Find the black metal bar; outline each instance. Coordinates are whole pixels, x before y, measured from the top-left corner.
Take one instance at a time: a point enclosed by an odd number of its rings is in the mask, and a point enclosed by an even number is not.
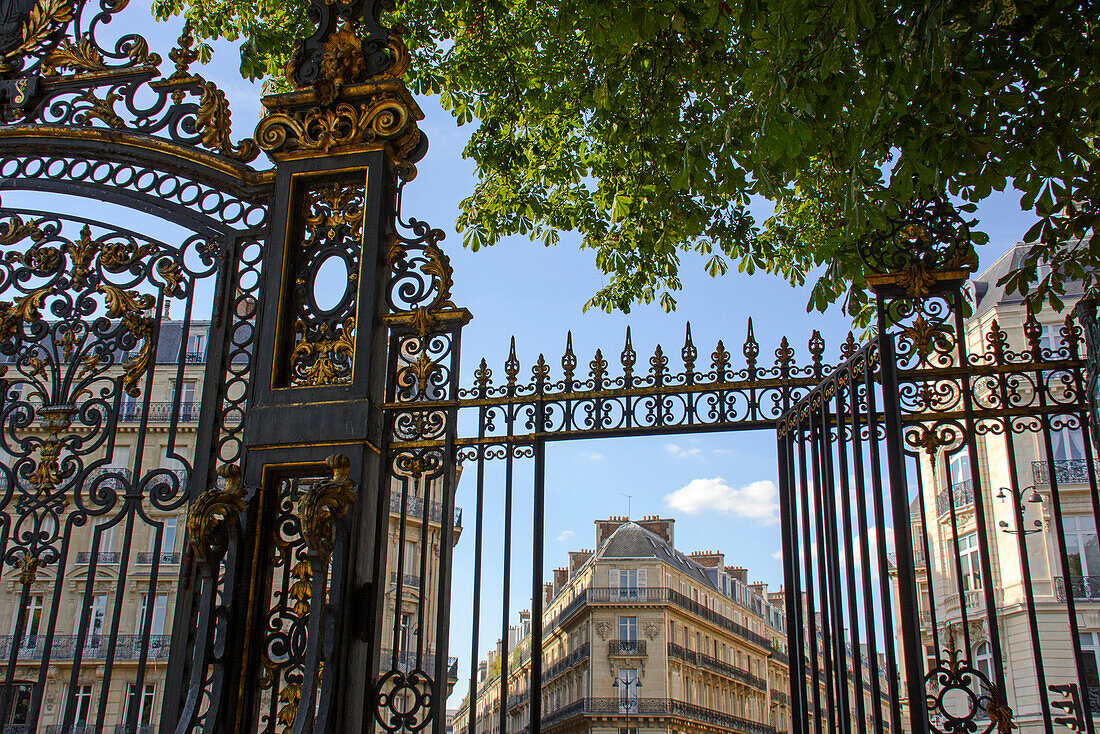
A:
[[[807,426],[811,451],[811,473],[813,490],[813,499],[818,581],[818,592],[821,610],[822,649],[825,696],[825,716],[828,731],[837,732],[835,717],[839,682],[836,678],[835,644],[833,626],[836,621],[833,613],[829,588],[831,577],[829,573],[829,549],[825,528],[825,502],[822,494],[821,431],[828,428],[816,425],[815,418],[819,413],[810,406]]]
[[[862,592],[866,634],[869,649],[871,698],[875,733],[882,734],[883,729],[880,674],[874,596],[871,571],[872,559],[869,546],[869,530],[867,519],[866,494],[867,490],[864,461],[862,431],[864,424],[861,411],[865,406],[859,399],[860,388],[866,385],[860,374],[870,373],[873,369],[868,352],[864,351],[860,362],[853,365],[848,384],[849,408],[849,428],[852,438],[852,458],[855,500],[860,556],[862,560]],[[887,570],[880,567],[879,572],[881,576]],[[874,441],[876,437],[868,435],[869,441]],[[884,629],[884,638],[891,632]]]
[[[448,684],[448,662],[452,566],[454,539],[454,514],[457,474],[457,466],[455,442],[457,434],[457,407],[448,410],[446,432],[447,443],[444,455],[442,490],[443,517],[440,526],[440,555],[439,559],[435,659],[433,714],[434,718],[433,725],[434,734],[447,734],[446,703]],[[450,353],[450,396],[457,396],[459,391],[461,344],[461,332],[456,330],[451,334]],[[426,533],[429,525],[427,508],[422,519],[422,533]],[[425,543],[424,554],[429,555],[431,551],[431,544]]]
[[[795,516],[795,498],[792,485],[793,463],[793,454],[790,436],[791,427],[784,422],[777,436],[777,453],[779,460],[780,535],[782,544],[785,597],[785,615],[787,631],[792,731],[803,733],[808,725],[806,715],[806,698],[803,631],[801,609],[802,605],[797,542],[798,525]]]
[[[822,734],[822,724],[821,689],[818,638],[817,614],[814,602],[814,576],[811,534],[810,498],[805,445],[809,437],[810,426],[803,427],[801,419],[796,412],[795,416],[798,421],[798,459],[803,553],[805,554],[805,607],[809,630],[809,648],[811,671],[811,697],[813,709],[811,713],[815,734]],[[792,651],[791,656],[801,655],[802,651]],[[798,681],[800,686],[805,686],[806,681]],[[799,599],[799,606],[803,607],[803,600]]]
[[[950,556],[954,559],[956,592],[959,603],[966,660],[971,660],[972,656],[971,641],[969,627],[968,606],[966,602],[966,591],[959,544],[961,540],[959,533],[954,489],[950,468],[950,458],[944,453],[943,458],[943,468],[944,486],[948,487],[948,505],[950,514],[952,551]],[[992,582],[986,578],[987,584]]]
[[[861,636],[860,632],[855,573],[856,561],[852,539],[852,528],[849,477],[848,440],[844,435],[849,426],[845,413],[845,403],[844,396],[847,391],[854,391],[854,365],[849,363],[836,381],[835,409],[836,423],[837,472],[840,480],[840,498],[847,588],[847,601],[852,652],[852,669],[854,676],[854,692],[857,727],[863,729],[867,721],[865,702]],[[861,567],[869,565],[869,558],[861,553],[860,560]],[[857,442],[854,429],[850,440],[855,446]]]
[[[878,343],[880,354],[880,373],[882,386],[886,452],[896,557],[912,558],[912,539],[909,521],[909,507],[901,428],[901,412],[897,379],[893,335],[880,333]],[[920,637],[916,587],[912,564],[897,564],[897,585],[903,646],[906,651],[920,650]],[[923,734],[928,731],[928,722],[921,659],[908,653],[905,657],[906,681],[910,713],[910,731],[914,734]],[[886,559],[882,557],[880,568],[886,568]],[[884,595],[884,609],[890,595]]]
[[[922,531],[921,540],[925,566],[925,577],[928,593],[928,611],[934,650],[938,665],[943,660],[939,637],[936,608],[936,593],[932,573],[932,558],[929,545],[929,526],[927,517],[923,477],[923,473],[920,469],[920,458],[918,454],[916,465],[915,477],[917,484],[918,500],[917,502],[920,514]],[[934,478],[936,469],[936,458],[934,453],[928,455],[932,475]]]
[[[507,652],[510,624],[511,563],[514,459],[514,446],[506,443],[504,528],[503,549],[502,606],[501,637],[505,645],[505,654],[501,658],[500,693],[498,698],[501,702],[500,719],[500,732],[507,732],[507,709],[506,704],[509,689],[508,680],[510,656]],[[514,430],[515,413],[510,405],[506,410],[505,420],[507,433],[510,437]],[[509,391],[514,390],[514,383],[509,382]],[[471,728],[477,723],[471,719]]]
[[[477,455],[475,497],[475,535],[471,639],[469,663],[470,667],[468,722],[470,722],[469,734],[474,734],[473,728],[477,720],[477,678],[479,646],[481,604],[482,565],[484,518],[484,476],[485,462],[484,451],[478,450]],[[486,407],[479,408],[478,427],[479,437],[484,437],[486,428]],[[486,389],[484,384],[479,388],[479,392],[484,393]]]
[[[530,727],[531,734],[541,734],[542,707],[541,694],[542,690],[543,628],[543,585],[545,506],[545,443],[540,440],[534,443],[534,472],[532,534],[532,617],[531,638]],[[536,412],[536,427],[541,428],[545,422],[544,405],[539,401]]]

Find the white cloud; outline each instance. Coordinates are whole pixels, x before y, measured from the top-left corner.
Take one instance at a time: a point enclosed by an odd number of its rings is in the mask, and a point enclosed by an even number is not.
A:
[[[593,462],[598,462],[604,460],[604,455],[600,453],[596,452],[586,452],[581,455],[587,460]]]
[[[713,449],[712,452],[715,455],[727,455],[733,453],[732,450],[719,448],[717,449]]]
[[[782,561],[783,557],[783,553],[782,548],[771,555],[772,558],[778,561]]]
[[[766,525],[776,522],[779,507],[777,501],[777,488],[772,481],[756,481],[739,488],[730,487],[723,478],[718,477],[710,479],[701,478],[693,480],[686,486],[664,497],[667,507],[691,514],[695,514],[709,510],[718,511],[734,516],[757,520]]]
[[[574,531],[570,530],[566,530],[557,536],[557,541],[564,542],[575,535]]]
[[[700,448],[685,448],[675,444],[670,443],[665,445],[665,449],[667,453],[676,458],[685,458],[698,455],[700,452]]]

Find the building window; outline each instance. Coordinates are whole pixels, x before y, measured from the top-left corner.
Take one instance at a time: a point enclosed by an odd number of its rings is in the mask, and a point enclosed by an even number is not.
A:
[[[92,700],[92,684],[81,684],[76,686],[74,698],[75,708],[75,722],[79,725],[85,724],[90,719]]]
[[[1090,515],[1066,515],[1063,522],[1065,533],[1066,550],[1069,563],[1069,572],[1071,577],[1078,578],[1100,575],[1100,546],[1097,535],[1094,518]]]
[[[993,681],[992,659],[990,646],[988,642],[981,642],[974,647],[974,664],[976,669],[989,681]]]
[[[415,612],[404,612],[401,616],[399,651],[405,656],[415,643],[416,631]]]
[[[1072,428],[1065,427],[1060,429],[1050,429],[1050,435],[1053,452],[1054,461],[1067,461],[1085,458],[1084,440],[1080,430]],[[1040,456],[1045,459],[1045,448],[1041,448]]]
[[[1079,640],[1082,651],[1082,664],[1085,684],[1091,702],[1095,702],[1100,696],[1100,646],[1100,633],[1092,633],[1084,632],[1079,634]]]
[[[623,713],[636,713],[638,709],[638,690],[640,686],[640,681],[637,675],[637,669],[620,669],[615,682],[618,689],[619,711]]]
[[[965,450],[960,453],[950,458],[950,480],[953,488],[971,480],[969,452]]]
[[[87,624],[85,642],[85,648],[97,648],[101,643],[104,631],[107,612],[108,594],[94,594],[87,602]],[[77,615],[74,621],[73,633],[78,636],[80,625],[82,621],[81,616]]]
[[[23,636],[21,644],[24,649],[34,649],[38,643],[38,637],[40,630],[43,607],[43,595],[29,595],[24,605],[25,617]],[[15,635],[18,621],[18,609],[17,607],[12,619],[12,634]]]
[[[145,683],[139,690],[135,684],[129,683],[127,689],[127,713],[126,718],[128,722],[135,709],[137,723],[142,726],[147,726],[153,723],[156,687],[154,683]]]
[[[633,616],[625,617],[619,617],[619,641],[633,642],[637,641],[637,617]]]
[[[982,588],[978,540],[977,532],[962,536],[958,542],[958,549],[961,569],[963,575],[962,579],[963,589],[967,591],[974,591]]]
[[[156,594],[153,605],[150,631],[151,635],[159,636],[164,634],[168,596],[167,594]],[[149,594],[142,595],[140,608],[136,622],[135,633],[139,636],[144,635],[144,626],[148,613]]]

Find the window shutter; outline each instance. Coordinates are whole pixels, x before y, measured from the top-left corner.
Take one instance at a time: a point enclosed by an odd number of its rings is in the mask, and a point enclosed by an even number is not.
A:
[[[647,570],[643,568],[638,570],[638,588],[643,589],[647,587]]]
[[[610,569],[608,573],[609,573],[609,582],[608,584],[610,588],[618,588],[619,584],[619,571],[616,569]]]

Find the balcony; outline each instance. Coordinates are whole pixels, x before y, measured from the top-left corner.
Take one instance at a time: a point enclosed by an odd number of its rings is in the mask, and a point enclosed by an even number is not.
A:
[[[75,562],[80,565],[87,565],[91,563],[94,555],[95,562],[99,565],[119,565],[121,558],[121,553],[114,551],[99,551],[94,553],[87,551],[81,551],[76,554]]]
[[[401,582],[405,590],[419,590],[420,584],[420,578],[418,575],[408,574],[401,574]],[[398,580],[398,574],[395,572],[390,572],[390,582],[393,584],[397,584]]]
[[[436,656],[431,653],[425,653],[418,657],[415,651],[398,651],[396,661],[396,669],[403,673],[418,669],[430,675],[434,675]],[[380,652],[380,672],[389,671],[394,664],[394,650],[382,648]],[[447,675],[449,681],[456,681],[458,677],[458,657],[448,657],[447,662]]]
[[[1053,462],[1053,476],[1058,484],[1076,483],[1087,484],[1089,480],[1087,459],[1057,460]],[[1051,466],[1045,461],[1032,461],[1033,482],[1037,485],[1050,485],[1050,470]]]
[[[46,727],[46,734],[94,734],[94,726],[86,723],[79,723],[68,726],[54,724]]]
[[[1070,586],[1075,600],[1100,600],[1100,576],[1070,576]],[[1053,577],[1054,596],[1058,601],[1064,602],[1066,598],[1064,579],[1060,577]]]
[[[717,727],[742,734],[777,734],[774,727],[704,707],[673,699],[647,698],[592,698],[576,700],[544,716],[541,723],[544,729],[559,722],[578,716],[590,714],[603,715],[641,715],[646,717],[663,716],[680,718]],[[526,726],[519,734],[524,734],[530,729]]]
[[[642,656],[646,655],[646,640],[627,640],[613,639],[608,642],[608,656]]]
[[[154,559],[157,558],[160,565],[179,565],[181,558],[181,553],[177,552],[160,552],[159,554],[154,552],[140,552],[136,554],[136,562],[140,565],[153,565]]]
[[[109,650],[109,637],[105,635],[87,635],[81,648],[78,635],[54,635],[50,641],[50,660],[74,660],[79,647],[82,660],[106,659]],[[139,660],[146,638],[142,635],[117,635],[113,652],[115,660]],[[21,641],[17,656],[21,660],[34,660],[41,659],[45,650],[46,636],[42,635],[25,636]],[[170,653],[171,635],[149,635],[146,651],[146,660],[166,660]],[[0,636],[0,657],[7,656],[10,650],[13,636]]]
[[[425,504],[423,499],[418,497],[408,497],[405,499],[407,516],[423,520],[425,513]],[[443,514],[443,504],[436,502],[428,502],[428,518],[429,522],[441,523]],[[390,494],[390,512],[400,514],[402,510],[402,493],[395,491]],[[454,525],[457,529],[462,527],[462,509],[455,507],[454,512]]]
[[[936,498],[937,511],[940,516],[948,515],[951,511],[951,502],[953,497],[954,505],[954,509],[958,511],[973,504],[973,490],[972,481],[968,479],[954,484],[953,483],[951,495],[945,490],[937,493]]]
[[[134,727],[131,727],[125,724],[115,725],[113,730],[115,734],[156,734],[156,729],[155,725],[149,724],[140,724]]]
[[[738,681],[762,691],[767,691],[767,681],[742,669],[712,657],[708,655],[687,649],[675,643],[668,643],[668,656],[698,667],[706,668],[721,675]]]
[[[150,423],[169,423],[174,415],[178,417],[178,421],[182,423],[191,423],[199,421],[200,403],[196,402],[182,402],[178,404],[171,402],[151,402],[148,407],[148,419]],[[144,407],[142,403],[125,403],[120,410],[119,420],[126,422],[138,422],[142,418]]]
[[[769,651],[772,646],[768,638],[756,633],[676,591],[666,587],[644,588],[632,588],[628,589],[609,587],[599,588],[595,587],[587,590],[587,603],[670,603],[725,629],[730,632]]]

